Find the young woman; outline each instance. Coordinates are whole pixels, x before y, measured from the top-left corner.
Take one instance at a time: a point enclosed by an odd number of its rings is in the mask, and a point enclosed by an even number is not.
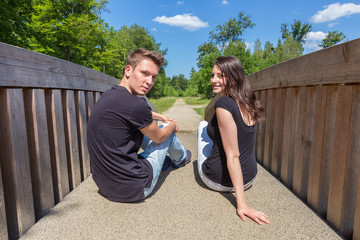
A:
[[[257,129],[257,122],[264,120],[264,110],[251,88],[246,78],[243,67],[238,59],[233,56],[220,56],[215,62],[211,77],[211,82],[214,93],[222,96],[215,102],[215,113],[210,122],[202,121],[199,126],[198,131],[198,168],[200,177],[207,187],[215,191],[228,192],[235,192],[237,207],[237,213],[243,221],[246,215],[259,224],[266,223],[270,223],[267,215],[252,208],[245,203],[244,191],[251,186],[257,174],[257,164],[254,152],[254,147]]]

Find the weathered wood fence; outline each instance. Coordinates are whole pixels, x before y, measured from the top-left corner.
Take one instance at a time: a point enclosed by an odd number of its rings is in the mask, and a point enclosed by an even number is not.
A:
[[[253,74],[248,77],[250,83],[266,110],[266,121],[259,125],[256,149],[257,161],[267,169],[320,215],[324,218],[346,238],[360,239],[360,88],[360,39],[352,41],[316,52],[276,65]],[[210,103],[206,118],[209,119],[212,112]]]
[[[2,43],[0,43],[0,239],[17,239],[48,211],[52,207],[61,200],[83,180],[90,175],[90,164],[86,144],[86,125],[89,114],[94,104],[102,92],[120,81],[116,79],[79,65]]]

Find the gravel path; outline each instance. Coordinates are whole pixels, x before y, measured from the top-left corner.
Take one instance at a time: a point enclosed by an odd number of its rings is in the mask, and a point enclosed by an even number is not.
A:
[[[202,118],[198,113],[197,115],[196,111],[192,109],[195,108],[201,107],[204,105],[198,105],[194,106],[190,105],[186,105],[183,99],[179,98],[170,109],[162,113],[163,115],[176,119],[179,125],[179,130],[178,134],[196,134],[197,128],[199,124],[202,119]]]

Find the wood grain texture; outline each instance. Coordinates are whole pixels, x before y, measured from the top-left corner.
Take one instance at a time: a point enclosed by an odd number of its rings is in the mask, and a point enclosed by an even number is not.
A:
[[[264,145],[265,133],[267,116],[266,115],[266,110],[265,113],[265,120],[258,125],[257,142],[257,153],[256,151],[257,161],[261,164],[263,164],[264,156]],[[264,90],[265,91],[261,91],[260,97],[260,101],[264,108],[265,110],[267,106],[267,102],[266,102],[268,91]]]
[[[81,172],[79,151],[79,147],[77,130],[76,117],[75,100],[74,91],[70,90],[62,91],[63,109],[64,119],[65,133],[65,137],[67,157],[68,168],[69,178],[70,190],[72,190],[81,183]]]
[[[22,89],[0,89],[0,111],[2,115],[0,121],[1,133],[0,156],[3,184],[7,216],[7,224],[9,229],[8,233],[10,239],[18,238],[35,223],[34,202],[33,203],[32,189],[29,158],[28,153],[28,145],[26,131],[26,125],[23,93]]]
[[[344,189],[346,169],[348,162],[349,153],[348,153],[350,122],[347,120],[351,119],[352,99],[352,87],[346,86],[338,88],[338,95],[336,105],[335,125],[334,132],[334,149],[331,158],[331,172],[329,194],[328,202],[327,219],[335,228],[340,230],[343,210],[344,198]]]
[[[325,127],[326,99],[327,87],[317,86],[315,92],[316,97],[315,102],[314,118],[313,129],[312,146],[310,156],[309,174],[308,189],[307,198],[307,202],[313,209],[319,210],[320,198],[319,199],[321,177],[321,173],[323,169],[323,165],[325,160],[323,157],[325,137],[324,139],[325,131],[324,132]]]
[[[266,117],[265,132],[264,145],[263,166],[269,170],[270,170],[271,166],[272,157],[273,143],[273,139],[274,131],[273,127],[275,118],[274,113],[276,103],[275,102],[275,97],[274,90],[269,90],[267,96],[266,103],[267,101],[265,112],[266,110]]]
[[[49,132],[49,138],[50,152],[52,171],[55,203],[57,203],[65,197],[69,193],[70,189],[68,172],[67,155],[66,151],[65,134],[64,120],[63,111],[63,107],[61,94],[61,90],[48,90],[46,93],[46,98],[47,120]]]
[[[286,89],[276,89],[275,96],[275,102],[277,106],[274,113],[275,114],[274,125],[274,131],[273,144],[271,168],[271,172],[277,177],[279,177],[281,172],[282,150],[283,141],[284,123],[285,101],[286,93]]]
[[[292,187],[293,177],[293,171],[294,167],[293,163],[294,155],[294,150],[295,126],[294,121],[295,123],[297,105],[298,101],[297,102],[298,91],[295,91],[295,88],[287,88],[286,90],[284,120],[283,142],[282,149],[281,174],[280,172],[281,181],[288,187]]]
[[[43,89],[28,89],[24,91],[25,108],[27,127],[27,131],[29,151],[30,164],[32,180],[34,201],[35,205],[35,212],[36,220],[38,220],[46,214],[54,205],[54,196],[51,169],[49,142],[47,122],[45,99],[45,94]]]
[[[345,170],[345,175],[343,193],[343,201],[341,221],[340,231],[347,239],[352,237],[354,228],[359,226],[355,226],[354,222],[358,184],[358,180],[360,165],[360,97],[360,85],[351,87],[352,92],[352,96],[349,96],[349,100],[348,107],[351,108],[351,117],[347,120],[349,123],[349,138],[347,147],[348,157],[346,161]],[[352,103],[352,107],[350,106]]]
[[[1,161],[0,164],[0,224],[0,239],[8,240],[7,222],[6,219],[5,200],[2,181],[1,165]],[[0,122],[1,124],[1,120]]]
[[[0,73],[1,77],[0,86],[10,86],[44,88],[77,89],[93,91],[105,91],[115,84],[119,84],[119,80],[110,76],[74,63],[35,52],[3,43],[0,42]]]
[[[89,118],[95,103],[94,100],[94,93],[92,92],[86,92],[86,106],[87,118],[87,122]]]
[[[86,106],[85,93],[82,91],[77,91],[75,95],[76,101],[76,115],[77,123],[79,150],[81,173],[81,181],[82,181],[87,178],[90,174],[90,162],[89,155],[87,147],[87,139],[86,135],[87,123],[87,115]]]
[[[357,189],[357,193],[355,209],[354,216],[353,234],[353,240],[360,240],[360,173],[358,177]]]

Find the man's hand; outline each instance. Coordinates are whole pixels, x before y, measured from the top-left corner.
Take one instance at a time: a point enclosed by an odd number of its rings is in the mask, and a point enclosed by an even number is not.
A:
[[[161,121],[166,123],[168,122],[172,122],[177,123],[177,121],[176,120],[165,116],[159,113],[153,112],[152,113],[153,119],[156,120]]]

